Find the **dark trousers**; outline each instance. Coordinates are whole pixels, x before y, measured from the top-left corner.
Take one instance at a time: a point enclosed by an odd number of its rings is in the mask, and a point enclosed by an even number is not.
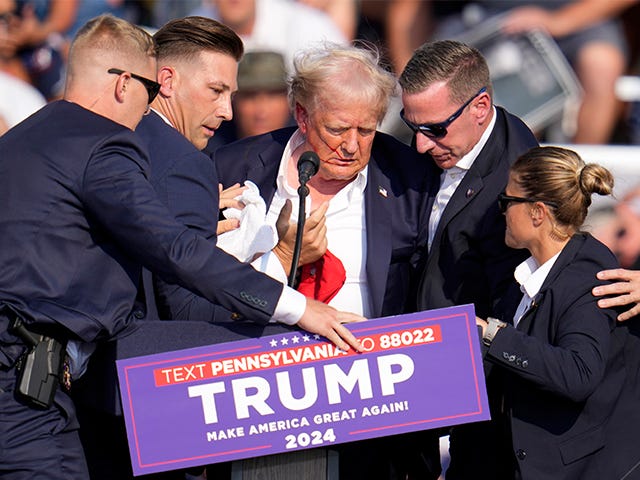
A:
[[[441,472],[439,452],[439,438],[436,431],[419,431],[404,434],[382,437],[337,445],[335,449],[339,452],[339,480],[437,480]]]
[[[16,376],[15,369],[0,368],[0,479],[9,480],[87,480],[89,476],[78,433],[78,426],[72,401],[66,393],[59,387],[56,393],[53,405],[47,409],[36,409],[26,405],[15,397],[14,391]]]

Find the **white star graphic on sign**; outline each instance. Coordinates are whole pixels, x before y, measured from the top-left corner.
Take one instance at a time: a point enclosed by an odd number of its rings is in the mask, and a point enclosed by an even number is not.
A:
[[[280,342],[283,345],[287,345],[288,343],[288,339],[286,338],[282,338]]]
[[[270,346],[272,347],[276,347],[278,344],[277,340],[273,339],[270,342]]]
[[[300,339],[298,336],[294,336],[292,339],[292,343],[297,344],[299,343]]]
[[[306,342],[310,341],[310,337],[309,336],[305,334],[304,336],[303,334],[303,338],[302,336],[304,342]]]
[[[314,334],[313,337],[315,340],[319,340],[320,339],[320,335],[318,334]]]

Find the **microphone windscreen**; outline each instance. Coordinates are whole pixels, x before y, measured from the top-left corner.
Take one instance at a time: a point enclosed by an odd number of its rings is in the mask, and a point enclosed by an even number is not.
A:
[[[311,167],[309,172],[311,177],[318,172],[320,161],[318,156],[315,152],[311,151],[306,151],[301,154],[297,164],[298,170],[305,169]],[[306,162],[307,166],[303,166]]]

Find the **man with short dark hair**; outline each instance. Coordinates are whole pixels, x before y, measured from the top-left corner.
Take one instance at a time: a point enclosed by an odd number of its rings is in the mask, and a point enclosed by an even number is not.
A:
[[[231,97],[237,91],[237,67],[243,53],[242,41],[232,30],[217,21],[201,17],[186,17],[169,22],[154,35],[158,50],[158,80],[161,86],[159,95],[152,105],[152,111],[140,124],[136,131],[148,145],[151,159],[151,181],[160,199],[178,220],[204,237],[213,241],[216,237],[219,199],[217,175],[212,160],[201,152],[222,122],[232,117]],[[234,322],[244,319],[266,323],[259,315],[247,315],[231,305],[220,302],[211,303],[190,291],[177,282],[167,282],[162,278],[156,278],[157,300],[161,318],[207,320],[215,318],[215,310],[224,307],[224,318],[218,317],[215,321]],[[284,288],[286,300],[280,303],[282,314],[273,318],[289,325],[296,324],[305,329],[316,328],[306,324],[306,318],[299,320],[306,303],[317,305],[291,289]],[[220,249],[214,249],[219,269],[228,289],[242,288],[248,283],[235,273],[251,267],[243,264]],[[350,336],[348,330],[337,321],[330,329]],[[324,332],[330,337],[334,336],[328,330]]]
[[[414,145],[429,163],[432,181],[429,220],[428,256],[422,271],[417,298],[418,309],[432,309],[474,303],[477,317],[495,316],[496,309],[507,287],[513,280],[513,271],[527,256],[525,251],[508,248],[505,243],[505,219],[498,209],[497,198],[506,185],[510,166],[520,154],[537,145],[535,137],[521,120],[493,104],[491,82],[487,63],[478,50],[460,42],[445,40],[425,44],[416,50],[400,76],[403,107],[402,118],[414,133]],[[452,434],[451,441],[452,464],[446,478],[474,478],[475,471],[453,477],[464,469],[465,455],[482,455],[484,449],[460,447],[459,436]],[[472,442],[480,441],[475,433],[484,424],[470,424],[454,428]],[[429,453],[434,457],[438,456],[437,437],[434,433]],[[433,471],[433,479],[438,478],[439,471]]]

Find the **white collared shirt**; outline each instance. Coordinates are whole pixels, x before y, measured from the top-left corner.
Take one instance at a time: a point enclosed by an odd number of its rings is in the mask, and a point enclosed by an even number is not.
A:
[[[449,201],[487,142],[495,126],[497,114],[495,107],[492,107],[493,111],[493,116],[487,128],[483,133],[480,139],[473,148],[456,163],[456,165],[449,169],[443,170],[440,179],[440,187],[433,204],[429,220],[428,248],[430,249],[442,215]]]
[[[343,262],[346,273],[345,284],[329,304],[340,310],[356,313],[367,317],[371,315],[371,300],[366,275],[366,256],[367,252],[364,197],[364,191],[367,185],[368,167],[357,174],[356,178],[337,193],[329,202],[326,218],[328,249]],[[291,222],[297,222],[299,199],[296,189],[287,183],[287,174],[291,156],[295,150],[304,142],[304,135],[298,129],[287,144],[283,153],[276,181],[277,188],[266,217],[266,224],[274,225],[287,198],[292,202]],[[306,212],[308,217],[311,210],[311,200],[309,195],[306,199]]]
[[[523,316],[530,307],[534,297],[538,294],[549,273],[556,261],[560,253],[558,253],[545,262],[543,265],[539,266],[534,258],[530,257],[526,260],[517,266],[514,272],[514,277],[520,286],[523,296],[514,316],[513,321],[514,326],[517,326]]]

